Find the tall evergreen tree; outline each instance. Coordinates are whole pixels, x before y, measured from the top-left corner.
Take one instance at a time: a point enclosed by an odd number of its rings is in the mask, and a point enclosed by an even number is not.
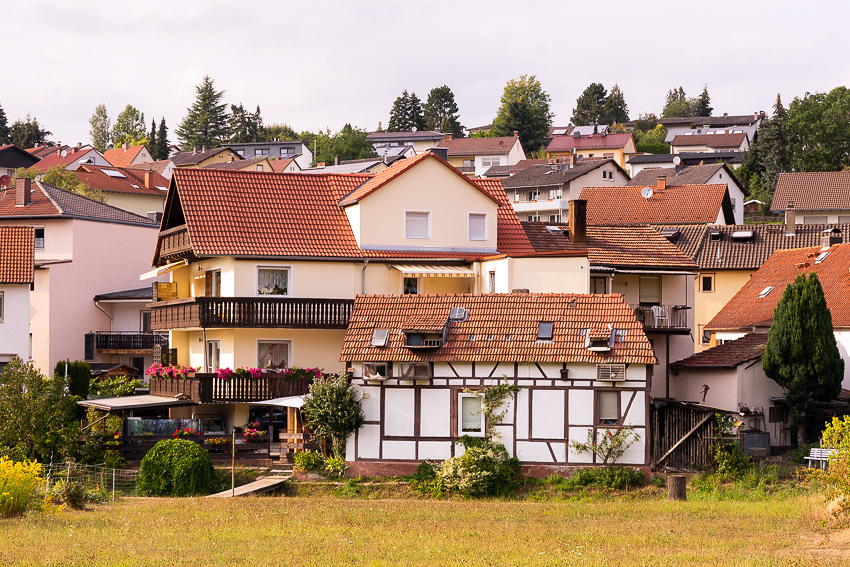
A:
[[[159,128],[157,134],[157,160],[163,160],[168,158],[169,154],[168,130],[166,126],[165,118],[163,117],[160,122]]]
[[[617,83],[614,84],[605,100],[602,119],[603,123],[610,124],[623,124],[629,120],[628,108],[622,92]]]
[[[774,107],[772,117],[763,124],[759,131],[757,141],[754,145],[763,172],[761,181],[762,185],[771,197],[774,193],[779,173],[791,172],[791,152],[787,121],[787,113],[778,94]]]
[[[28,113],[25,120],[18,119],[12,125],[10,129],[10,142],[24,149],[34,147],[40,144],[47,143],[47,136],[53,135],[51,131],[45,130],[35,117],[31,117]]]
[[[552,122],[553,115],[550,110],[550,97],[542,88],[540,81],[534,76],[523,75],[518,78],[510,80],[506,85],[501,100],[501,105],[492,125],[491,130],[495,136],[511,136],[515,131],[519,132],[519,136],[526,153],[533,152],[541,146],[541,139],[545,137]]]
[[[228,116],[226,110],[226,104],[222,102],[224,91],[215,91],[214,82],[207,74],[196,88],[196,99],[175,131],[184,149],[190,150],[196,147],[199,151],[202,147],[215,148],[221,146],[221,139],[228,135]]]
[[[11,139],[10,130],[8,123],[7,117],[1,105],[0,108],[0,145],[4,145],[9,143]]]
[[[416,96],[414,92],[409,93],[405,89],[401,96],[396,99],[391,110],[387,131],[390,132],[407,132],[412,131],[414,127],[418,130],[425,130],[426,126],[424,115],[420,99]]]
[[[710,97],[707,88],[707,83],[701,93],[695,100],[694,116],[707,117],[711,116],[713,109],[710,105]]]
[[[120,148],[125,143],[133,146],[147,143],[146,134],[147,136],[144,114],[134,107],[128,104],[124,110],[117,117],[112,132],[112,144],[114,148]]]
[[[450,133],[455,137],[464,137],[463,128],[458,119],[458,108],[452,91],[447,85],[431,89],[424,107],[424,113],[425,129],[439,131],[445,133]]]
[[[837,347],[831,317],[821,285],[815,273],[810,273],[808,278],[801,273],[793,283],[788,285],[774,312],[762,364],[765,374],[786,390],[785,398],[792,412],[791,428],[797,430],[797,439],[800,444],[805,443],[805,419],[811,412],[813,402],[825,402],[835,400],[840,393],[844,372],[844,362]]]
[[[90,125],[90,135],[92,142],[92,146],[98,151],[102,153],[106,151],[110,146],[112,131],[111,121],[105,104],[98,104],[95,110],[89,121]]]
[[[147,146],[151,154],[151,156],[154,160],[158,160],[157,154],[158,150],[156,137],[157,131],[155,118],[152,118],[151,128],[148,135]]]
[[[575,125],[582,126],[596,126],[603,123],[604,107],[607,96],[607,91],[601,83],[591,83],[577,99],[571,120]]]

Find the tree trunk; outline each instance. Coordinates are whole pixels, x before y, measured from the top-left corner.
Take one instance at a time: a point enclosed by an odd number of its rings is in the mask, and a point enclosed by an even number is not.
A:
[[[801,418],[798,424],[797,435],[797,441],[798,447],[802,447],[806,444],[805,431],[805,424],[806,426],[805,418]]]
[[[686,493],[686,477],[683,475],[668,475],[667,480],[667,487],[668,491],[667,500],[687,500]]]

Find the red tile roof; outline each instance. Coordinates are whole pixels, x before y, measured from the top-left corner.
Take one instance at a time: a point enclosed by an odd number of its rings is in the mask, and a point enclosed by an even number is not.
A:
[[[779,173],[776,186],[770,210],[779,211],[788,209],[791,204],[794,209],[818,211],[846,210],[850,209],[850,172],[846,171],[833,172]]]
[[[511,151],[515,144],[519,142],[519,138],[512,136],[507,137],[477,138],[453,138],[450,140],[444,140],[436,147],[448,148],[448,156],[502,155],[506,155]]]
[[[769,325],[772,320],[774,310],[786,288],[800,274],[816,273],[823,288],[827,303],[832,315],[832,321],[835,328],[850,328],[850,243],[833,245],[829,250],[829,254],[819,263],[814,262],[821,253],[821,247],[815,247],[776,251],[706,326],[709,330],[749,329],[755,326]],[[769,286],[773,286],[772,290],[763,297],[758,296]]]
[[[656,224],[713,224],[720,218],[723,222],[724,201],[731,215],[731,202],[725,183],[715,185],[685,185],[669,186],[662,190],[655,188],[651,198],[645,199],[641,194],[642,187],[632,186],[610,187],[585,187],[582,191],[580,198],[587,201],[587,224],[592,225]]]
[[[622,295],[556,294],[504,294],[450,295],[360,296],[356,298],[340,357],[340,361],[466,361],[574,363],[613,363],[654,364],[656,360],[651,347],[632,309],[623,300]],[[450,321],[445,345],[435,349],[409,349],[404,346],[405,335],[398,333],[411,318],[422,317],[448,319],[451,307],[465,307],[468,315],[464,321]],[[585,346],[585,336],[580,333],[589,329],[608,328],[608,324],[627,332],[609,353],[591,352]],[[387,347],[370,347],[374,329],[390,330]],[[537,341],[539,322],[553,322],[553,341]]]
[[[87,153],[91,152],[95,154],[98,153],[92,148],[86,146],[79,150],[72,148],[67,149],[67,155],[63,156],[56,151],[45,156],[32,167],[41,172],[47,171],[51,167],[63,166],[70,169],[75,169],[75,164],[84,158]]]
[[[598,134],[576,138],[572,136],[555,136],[545,150],[548,152],[570,152],[574,150],[601,149],[624,149],[634,139],[631,133],[606,134],[605,136]]]
[[[29,226],[0,226],[0,284],[31,284],[33,280],[34,252],[34,228]]]
[[[133,164],[129,164],[126,168],[128,169],[146,171],[153,171],[161,175],[172,161],[170,158],[165,160],[161,160],[150,162],[145,162]]]
[[[96,166],[86,164],[79,166],[75,173],[80,181],[88,184],[91,188],[106,192],[143,195],[160,197],[164,199],[170,182],[159,174],[153,171],[148,172],[151,177],[151,189],[145,186],[145,171],[133,170],[127,168]],[[108,175],[105,171],[112,171],[125,177],[116,177]],[[164,188],[158,190],[157,186]]]
[[[692,134],[678,135],[673,138],[671,142],[672,146],[686,147],[691,146],[703,146],[713,148],[739,148],[748,138],[746,133],[731,133],[729,134]]]
[[[103,155],[108,162],[114,166],[119,167],[124,167],[132,163],[143,149],[147,149],[145,145],[140,145],[127,148],[113,148],[106,151]]]
[[[272,168],[275,172],[285,172],[288,166],[295,161],[294,157],[290,158],[273,160],[270,161]]]
[[[680,368],[732,368],[742,363],[757,359],[764,354],[768,335],[764,333],[749,333],[743,337],[694,354],[686,358],[670,364],[671,367]]]

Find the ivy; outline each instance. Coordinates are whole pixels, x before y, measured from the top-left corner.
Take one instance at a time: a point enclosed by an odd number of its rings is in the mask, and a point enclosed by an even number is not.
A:
[[[496,427],[502,420],[509,409],[506,407],[500,411],[498,411],[505,403],[509,397],[516,395],[520,390],[519,386],[509,383],[505,377],[505,382],[501,382],[495,385],[488,386],[478,390],[473,390],[465,389],[464,393],[472,394],[478,397],[481,401],[481,413],[485,418],[485,422],[487,425],[487,436],[496,443],[500,440],[501,436]]]

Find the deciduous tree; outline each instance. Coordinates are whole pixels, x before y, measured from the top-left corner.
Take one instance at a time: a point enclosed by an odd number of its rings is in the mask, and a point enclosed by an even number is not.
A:
[[[338,132],[332,135],[329,129],[324,132],[320,132],[316,137],[316,151],[314,155],[314,164],[319,163],[333,164],[335,159],[346,160],[359,159],[377,156],[371,142],[367,141],[367,132],[347,124]]]
[[[805,439],[805,417],[810,414],[812,402],[825,402],[835,400],[840,393],[844,372],[844,362],[837,347],[830,312],[820,283],[815,273],[800,274],[792,284],[788,284],[774,312],[762,365],[766,375],[785,389],[785,397],[792,414],[791,430],[796,429],[798,442],[802,444]]]
[[[274,123],[266,126],[263,126],[260,135],[261,141],[296,141],[301,139],[298,134],[289,124],[281,123]]]
[[[28,169],[18,168],[15,174],[15,178],[28,178],[33,180],[38,179],[43,182],[54,186],[83,196],[100,202],[104,202],[105,198],[103,194],[100,190],[94,189],[84,182],[80,181],[75,172],[66,169],[65,166],[56,166],[48,168],[44,173],[33,167]]]
[[[510,80],[506,85],[501,100],[501,105],[496,117],[493,122],[491,130],[495,136],[511,136],[514,131],[518,132],[522,144],[526,152],[535,151],[541,144],[541,139],[547,135],[552,122],[553,116],[550,110],[550,98],[534,75],[522,75],[518,78]]]
[[[131,105],[128,105],[117,117],[112,132],[112,144],[114,148],[120,148],[126,143],[130,146],[134,146],[147,143],[145,119],[144,114]]]
[[[458,117],[458,108],[452,91],[448,86],[445,85],[432,89],[429,94],[424,107],[424,113],[425,129],[439,131],[443,133],[450,133],[455,137],[463,137],[463,127],[460,123]]]
[[[105,104],[98,104],[95,110],[89,121],[90,127],[90,135],[92,142],[92,146],[98,151],[102,153],[109,149],[112,133],[112,125]]]
[[[222,139],[228,135],[228,116],[226,110],[227,105],[221,101],[225,92],[215,90],[214,81],[207,74],[196,88],[196,99],[179,125],[176,132],[183,148],[187,150],[219,147]]]
[[[316,379],[310,387],[310,395],[306,398],[303,408],[305,423],[309,428],[315,438],[324,446],[330,444],[335,457],[340,458],[344,456],[345,443],[348,436],[360,428],[365,418],[361,405],[354,397],[354,393],[349,386],[347,377],[341,374],[324,377]]]

